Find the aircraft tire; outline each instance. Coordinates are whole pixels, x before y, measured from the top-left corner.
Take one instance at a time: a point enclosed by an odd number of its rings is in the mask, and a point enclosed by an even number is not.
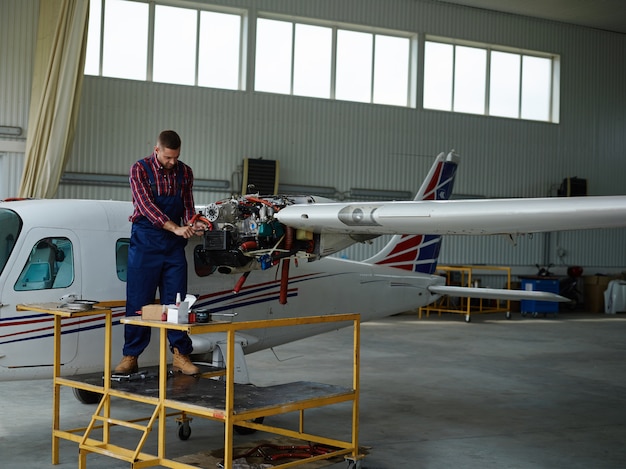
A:
[[[99,393],[85,390],[77,388],[73,388],[73,393],[77,400],[83,404],[90,405],[99,403],[101,399],[102,395]]]

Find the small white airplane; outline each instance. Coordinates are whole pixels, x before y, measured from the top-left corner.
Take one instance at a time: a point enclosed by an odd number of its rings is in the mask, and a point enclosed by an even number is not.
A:
[[[439,155],[413,201],[393,202],[340,203],[314,196],[240,196],[199,208],[199,215],[211,229],[188,242],[189,277],[188,292],[198,297],[193,309],[206,309],[213,315],[230,315],[234,321],[241,321],[358,312],[364,322],[425,306],[443,295],[505,299],[536,299],[554,301],[563,299],[550,293],[446,286],[444,278],[434,274],[443,234],[511,234],[578,229],[626,227],[626,196],[530,199],[449,200],[459,159],[454,152]],[[0,201],[0,381],[51,377],[53,318],[48,314],[16,310],[16,304],[56,302],[63,298],[94,300],[113,307],[113,362],[122,354],[123,328],[118,321],[125,315],[126,266],[132,208],[131,202],[45,199]],[[96,316],[63,320],[62,376],[101,370],[104,320]],[[238,334],[236,352],[244,365],[238,370],[237,382],[249,382],[244,355],[337,328],[335,322],[277,330],[251,330]],[[357,242],[366,241],[382,234],[396,234],[374,257],[362,262],[327,257]],[[195,360],[222,363],[221,347],[223,335],[192,335]],[[158,340],[154,339],[140,358],[142,367],[157,364]]]

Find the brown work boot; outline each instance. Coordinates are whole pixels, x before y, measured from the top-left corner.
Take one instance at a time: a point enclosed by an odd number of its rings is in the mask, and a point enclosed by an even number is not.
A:
[[[129,374],[138,372],[138,360],[136,356],[123,356],[122,360],[119,363],[114,370],[114,374]]]
[[[177,348],[173,348],[173,355],[172,370],[175,372],[180,372],[186,375],[195,375],[200,373],[200,369],[190,361],[189,355],[181,355]]]

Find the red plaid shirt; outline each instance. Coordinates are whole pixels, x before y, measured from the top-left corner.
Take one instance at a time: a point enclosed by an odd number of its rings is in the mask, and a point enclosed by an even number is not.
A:
[[[176,195],[178,188],[177,178],[178,171],[182,171],[182,188],[181,192],[185,211],[183,223],[187,223],[193,216],[195,212],[192,190],[193,184],[193,173],[190,167],[179,161],[171,171],[166,171],[153,153],[144,159],[152,169],[158,195]],[[133,222],[144,216],[155,226],[162,227],[169,219],[155,203],[148,175],[144,167],[140,162],[136,162],[130,169],[130,183],[134,212],[128,219]]]

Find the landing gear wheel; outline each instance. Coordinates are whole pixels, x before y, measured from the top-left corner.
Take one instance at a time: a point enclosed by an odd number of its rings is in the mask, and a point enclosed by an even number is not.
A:
[[[188,420],[184,422],[179,422],[178,433],[178,435],[179,439],[184,441],[188,440],[191,434],[191,428]]]
[[[83,404],[89,404],[87,405],[95,404],[99,403],[102,397],[100,393],[85,390],[77,388],[73,388],[73,393],[77,400]]]
[[[249,435],[254,433],[258,430],[254,429],[245,427],[237,426],[236,424],[233,428],[233,429],[237,434],[242,435]],[[257,423],[262,424],[264,420],[264,417],[259,417],[257,418],[252,420],[253,423]]]

